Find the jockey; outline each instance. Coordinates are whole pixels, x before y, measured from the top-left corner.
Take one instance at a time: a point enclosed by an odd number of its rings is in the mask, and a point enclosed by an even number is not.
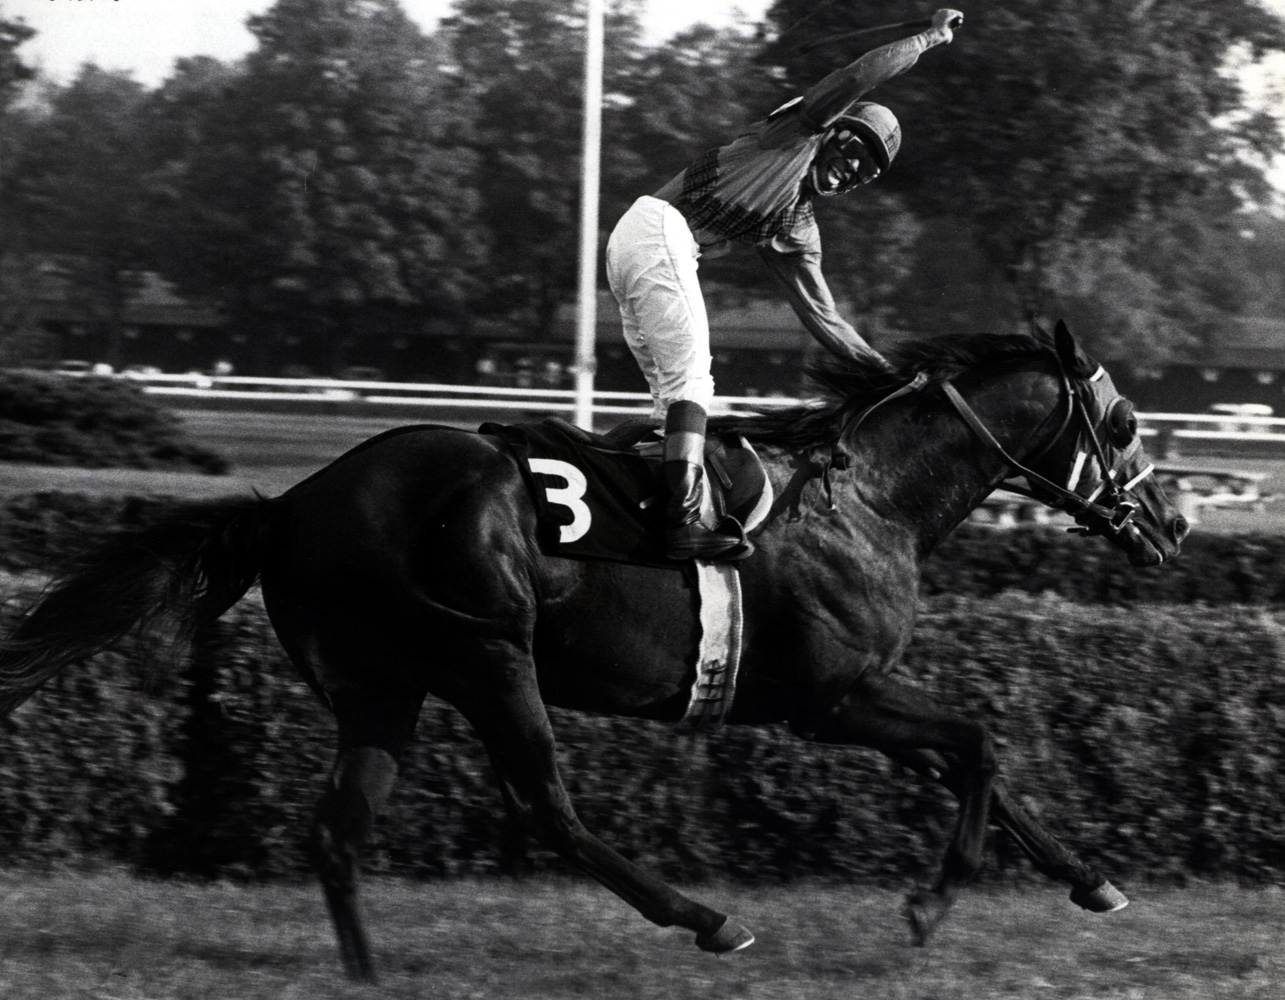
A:
[[[887,107],[858,100],[877,85],[912,67],[926,49],[951,41],[964,16],[954,9],[936,11],[930,29],[870,51],[849,65],[834,72],[728,144],[704,154],[651,196],[640,197],[618,222],[606,246],[607,278],[622,315],[625,337],[648,382],[654,402],[653,417],[664,425],[664,480],[669,493],[666,509],[666,549],[670,559],[735,559],[752,553],[752,543],[707,529],[700,523],[706,415],[714,394],[708,320],[697,277],[697,258],[725,253],[733,242],[753,245],[785,291],[802,324],[827,349],[844,360],[883,360],[839,314],[821,271],[821,244],[811,199],[838,195],[871,181],[887,170],[901,145],[900,125]]]

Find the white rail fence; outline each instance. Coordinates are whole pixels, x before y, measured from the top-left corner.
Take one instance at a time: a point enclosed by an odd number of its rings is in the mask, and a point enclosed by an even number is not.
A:
[[[141,384],[146,393],[165,398],[172,408],[279,409],[386,416],[430,410],[463,411],[511,411],[520,416],[541,413],[574,416],[576,405],[574,389],[414,383],[167,374],[119,375]],[[1158,475],[1177,496],[1179,506],[1192,523],[1200,521],[1202,508],[1261,508],[1274,497],[1261,490],[1268,473],[1194,464],[1176,457],[1190,450],[1211,451],[1223,446],[1247,447],[1273,454],[1285,443],[1285,417],[1161,412],[1138,414],[1141,435],[1151,440],[1148,448],[1159,458]],[[1031,520],[1040,521],[1062,516],[1016,496],[997,492],[978,513],[979,519],[1002,525]],[[593,415],[607,417],[644,416],[650,412],[650,398],[646,393],[601,391],[594,394]],[[715,412],[747,412],[757,408],[793,405],[803,401],[787,397],[722,396],[715,398]]]
[[[409,407],[512,410],[572,414],[575,408],[575,390],[443,384],[227,376],[219,377],[196,374],[119,375],[142,384],[147,393],[171,398],[173,406],[181,407],[184,402],[246,401],[361,402],[364,409],[387,408],[390,412]],[[1137,414],[1144,438],[1168,434],[1173,441],[1221,441],[1285,443],[1285,417],[1158,412]],[[651,405],[646,393],[600,391],[595,393],[593,413],[605,415],[646,415]],[[716,409],[739,411],[801,403],[800,399],[774,396],[717,396]]]
[[[326,402],[361,402],[363,409],[386,408],[390,413],[400,408],[492,409],[573,414],[576,407],[575,390],[421,383],[384,382],[193,375],[125,375],[121,377],[142,383],[147,393],[170,398],[173,406],[182,407],[184,400],[193,403],[212,403],[221,400],[270,402],[292,400],[308,403]],[[593,413],[607,415],[644,415],[650,411],[650,398],[646,393],[595,391]],[[790,404],[798,401],[765,397],[719,397],[719,403],[726,409],[740,409],[759,404]]]

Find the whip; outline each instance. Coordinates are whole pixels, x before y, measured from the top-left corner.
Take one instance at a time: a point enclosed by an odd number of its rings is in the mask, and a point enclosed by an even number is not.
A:
[[[892,23],[849,31],[841,34],[799,46],[796,51],[802,54],[808,53],[822,46],[860,36],[889,30],[915,28],[919,30],[933,26],[931,19],[913,19],[900,22]]]

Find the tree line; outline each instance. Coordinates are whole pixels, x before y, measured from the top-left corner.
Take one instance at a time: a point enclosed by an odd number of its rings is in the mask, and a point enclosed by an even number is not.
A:
[[[65,86],[41,79],[22,61],[31,30],[19,20],[0,20],[0,212],[0,338],[13,341],[30,325],[31,261],[56,256],[85,314],[119,338],[123,307],[142,271],[157,271],[189,296],[217,303],[233,323],[261,338],[289,334],[340,341],[370,330],[550,331],[556,311],[575,294],[584,10],[568,0],[459,0],[433,33],[422,32],[395,0],[280,0],[247,22],[256,47],[240,62],[181,58],[163,83],[149,90],[127,74],[87,65]],[[1278,265],[1285,225],[1261,210],[1273,197],[1263,166],[1283,146],[1280,122],[1249,103],[1233,69],[1285,49],[1285,23],[1251,0],[1002,0],[970,13],[955,42],[872,95],[899,114],[906,141],[892,172],[853,196],[819,205],[828,277],[853,318],[877,343],[883,330],[1017,329],[1034,317],[1065,317],[1104,361],[1149,366],[1210,341],[1230,316],[1280,311],[1285,301]],[[759,26],[691,28],[657,46],[644,41],[641,0],[617,0],[608,11],[600,242],[630,202],[824,75],[893,35],[842,36],[858,28],[905,19],[905,5],[894,0],[776,0]],[[753,254],[703,264],[703,280],[715,305],[773,293]]]

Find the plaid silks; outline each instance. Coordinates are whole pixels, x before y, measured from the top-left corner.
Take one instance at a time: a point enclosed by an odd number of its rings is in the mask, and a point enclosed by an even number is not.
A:
[[[729,147],[709,151],[690,165],[684,173],[682,191],[675,203],[694,233],[699,233],[703,243],[729,241],[757,245],[797,229],[814,225],[815,215],[810,199],[803,195],[802,185],[811,156],[806,157],[802,173],[798,167],[798,155],[783,157],[773,184],[756,199],[750,191],[748,201],[726,196],[720,183],[725,178],[722,160]],[[775,158],[770,150],[759,154],[765,158]]]

